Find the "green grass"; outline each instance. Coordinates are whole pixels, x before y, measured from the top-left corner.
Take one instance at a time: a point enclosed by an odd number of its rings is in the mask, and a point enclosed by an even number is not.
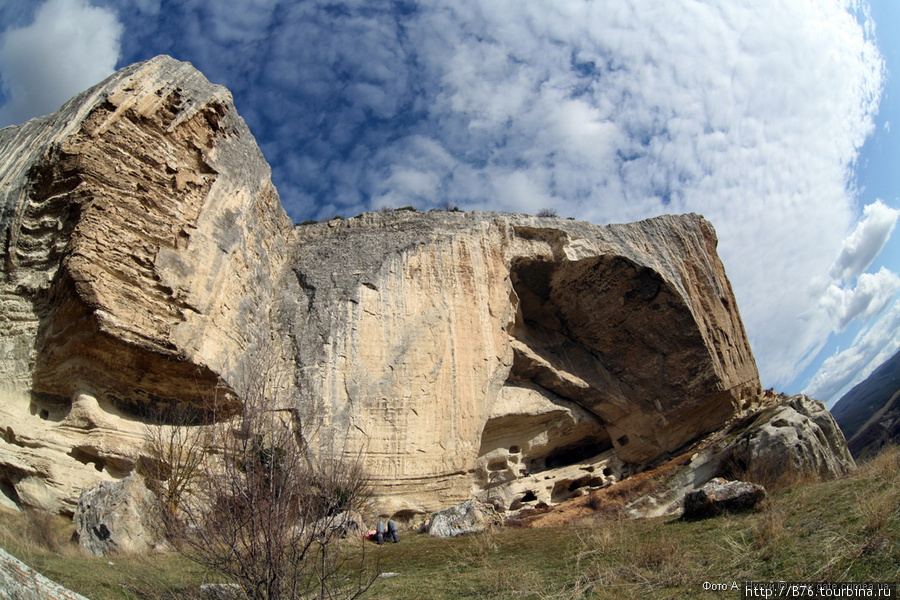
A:
[[[407,533],[399,544],[371,545],[365,550],[379,572],[397,574],[377,581],[366,598],[412,600],[477,598],[555,600],[590,598],[735,598],[739,594],[703,590],[704,582],[732,584],[743,581],[900,581],[900,451],[892,449],[860,468],[856,474],[838,481],[797,485],[773,493],[758,511],[693,522],[671,519],[632,521],[585,520],[578,526],[538,529],[500,529],[449,540]],[[55,580],[94,600],[183,597],[210,577],[179,556],[93,558],[81,554],[64,541],[58,541],[56,551],[48,550],[46,541],[39,543],[23,517],[4,515],[0,521],[0,545]],[[70,526],[60,520],[53,523],[61,540],[66,536]]]

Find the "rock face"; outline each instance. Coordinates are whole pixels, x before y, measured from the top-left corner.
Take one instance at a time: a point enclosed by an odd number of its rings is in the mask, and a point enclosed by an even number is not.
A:
[[[598,226],[564,220],[500,214],[395,211],[297,228],[291,266],[304,295],[289,327],[296,332],[298,363],[312,367],[299,372],[301,396],[308,403],[320,402],[329,425],[323,430],[344,435],[333,447],[365,448],[389,514],[426,511],[477,496],[509,506],[531,496],[558,502],[583,484],[609,482],[702,434],[716,429],[759,392],[758,376],[726,276],[716,254],[714,229],[699,216],[663,217],[635,224]]]
[[[0,284],[0,424],[0,487],[13,502],[71,511],[82,488],[128,475],[142,456],[144,434],[172,408],[193,409],[196,423],[226,418],[237,412],[259,360],[289,373],[281,396],[306,417],[304,434],[318,453],[364,456],[378,496],[378,512],[399,518],[426,513],[476,497],[506,508],[535,500],[555,502],[620,479],[721,426],[760,395],[757,371],[710,224],[698,215],[665,216],[633,224],[599,226],[562,219],[488,213],[394,211],[292,228],[269,178],[269,169],[224,88],[212,85],[189,65],[162,57],[126,69],[69,102],[59,113],[0,131],[0,235],[3,239]]]
[[[269,314],[291,229],[269,177],[269,169],[225,88],[212,85],[189,65],[163,57],[124,70],[67,103],[58,113],[0,131],[0,232],[3,241],[0,280],[0,412],[6,444],[0,444],[0,480],[6,493],[22,504],[72,510],[82,487],[127,474],[133,468],[144,431],[140,418],[184,406],[224,416],[239,408],[237,378],[250,349],[270,342]]]
[[[685,496],[701,488],[714,479],[740,480],[773,489],[795,484],[799,481],[828,480],[845,476],[855,469],[855,462],[849,454],[844,438],[831,415],[821,403],[801,395],[787,397],[767,391],[750,407],[736,416],[720,429],[700,438],[669,459],[660,459],[644,471],[608,485],[586,485],[575,490],[573,497],[551,508],[524,511],[514,518],[522,525],[533,527],[559,525],[594,516],[625,518],[675,516],[682,513]],[[536,503],[525,503],[526,508],[540,506]]]

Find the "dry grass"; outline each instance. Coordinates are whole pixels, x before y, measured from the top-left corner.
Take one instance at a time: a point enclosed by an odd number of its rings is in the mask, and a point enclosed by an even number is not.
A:
[[[774,492],[756,511],[699,521],[673,519],[629,520],[582,518],[578,525],[540,529],[495,528],[479,534],[444,540],[408,533],[399,543],[372,547],[368,550],[378,555],[381,571],[399,574],[379,581],[366,597],[395,600],[431,600],[465,598],[489,598],[501,600],[598,600],[626,598],[724,598],[723,591],[703,590],[703,583],[754,580],[900,581],[900,452],[890,448],[843,480],[793,486]],[[26,559],[44,573],[94,600],[186,598],[173,590],[195,590],[206,577],[169,555],[146,560],[112,558],[116,566],[107,566],[108,558],[62,557],[31,541]],[[0,544],[25,536],[25,516],[0,520]]]
[[[896,484],[900,470],[900,446],[895,446],[891,445],[884,448],[875,456],[860,465],[859,471],[858,475],[872,480],[892,482]]]
[[[458,563],[462,566],[470,567],[472,566],[479,567],[488,565],[492,559],[492,555],[496,554],[499,548],[498,533],[498,527],[492,525],[481,531],[467,536],[467,543],[456,548],[454,554]]]
[[[773,552],[783,545],[785,534],[785,523],[787,511],[784,506],[767,498],[759,505],[760,515],[751,527],[752,545],[755,550]]]

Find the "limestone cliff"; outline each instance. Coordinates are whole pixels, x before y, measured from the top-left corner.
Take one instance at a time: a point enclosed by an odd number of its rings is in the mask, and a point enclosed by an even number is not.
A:
[[[384,492],[397,500],[389,512],[426,510],[487,491],[512,503],[522,490],[534,487],[534,480],[565,480],[563,490],[572,485],[566,469],[591,458],[599,480],[612,480],[718,427],[759,392],[758,375],[724,270],[715,252],[716,238],[712,227],[698,215],[661,217],[640,223],[602,227],[563,219],[480,213],[394,211],[296,228],[290,265],[304,297],[288,326],[295,334],[303,403],[320,402],[330,424],[324,430],[343,435],[337,447],[364,448]]]
[[[102,478],[119,477],[132,469],[144,427],[136,418],[177,404],[227,416],[239,407],[234,383],[248,349],[270,340],[268,313],[291,228],[270,180],[270,171],[242,119],[236,114],[227,89],[212,85],[190,65],[163,57],[124,70],[67,103],[55,114],[0,131],[0,232],[3,241],[0,283],[0,389],[5,444],[0,444],[3,485],[10,496],[24,503],[54,505],[62,498],[70,508],[80,488]]]
[[[666,216],[632,224],[600,226],[563,219],[489,213],[395,211],[293,227],[283,211],[262,156],[226,92],[185,63],[161,57],[128,68],[74,99],[53,115],[0,131],[0,230],[3,265],[0,277],[0,487],[13,502],[72,510],[80,489],[131,473],[142,454],[142,436],[173,406],[191,408],[198,422],[227,418],[238,410],[260,360],[290,374],[280,396],[304,417],[304,434],[319,453],[363,455],[374,482],[381,512],[401,516],[427,512],[474,497],[489,498],[508,508],[536,499],[557,503],[583,486],[599,487],[620,479],[721,426],[760,397],[757,371],[725,270],[716,253],[714,228],[698,215]]]

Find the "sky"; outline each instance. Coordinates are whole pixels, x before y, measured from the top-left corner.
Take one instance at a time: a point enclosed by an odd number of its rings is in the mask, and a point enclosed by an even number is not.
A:
[[[126,65],[164,53],[192,63],[213,82],[227,86],[269,162],[286,211],[297,222],[400,206],[535,213],[542,209],[599,224],[634,221],[666,213],[699,212],[712,222],[719,236],[719,252],[733,286],[765,388],[810,395],[829,404],[900,348],[900,241],[894,233],[900,212],[900,43],[900,3],[894,0],[293,0],[5,0],[0,5],[0,127],[54,111],[70,97]]]

